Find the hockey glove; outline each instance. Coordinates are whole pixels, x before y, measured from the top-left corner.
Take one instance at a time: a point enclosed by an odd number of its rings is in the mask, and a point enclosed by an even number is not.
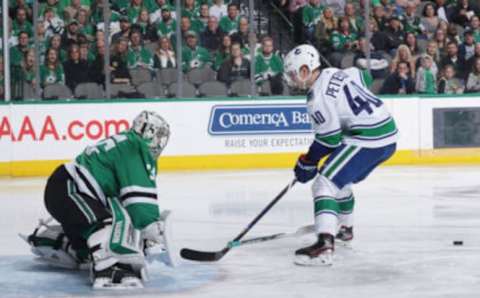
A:
[[[315,177],[318,171],[317,167],[317,163],[308,160],[305,154],[301,154],[298,160],[294,169],[295,175],[298,181],[302,183],[305,183],[309,181]]]

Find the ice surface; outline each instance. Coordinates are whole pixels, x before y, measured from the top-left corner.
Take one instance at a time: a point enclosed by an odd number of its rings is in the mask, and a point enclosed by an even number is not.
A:
[[[0,297],[161,297],[276,297],[328,297],[349,298],[446,297],[459,298],[480,296],[480,167],[468,166],[464,167],[385,167],[378,169],[365,181],[354,187],[356,202],[355,242],[352,249],[337,247],[334,266],[327,268],[298,267],[292,263],[294,250],[312,242],[313,235],[279,240],[235,248],[217,263],[201,264],[183,260],[178,268],[171,269],[155,263],[149,268],[151,280],[144,290],[127,293],[90,290],[86,273],[52,269],[34,261],[26,244],[18,237],[16,233],[29,233],[36,226],[38,218],[48,216],[43,207],[43,189],[46,179],[0,179]],[[239,233],[244,227],[292,178],[292,170],[274,170],[270,171],[194,172],[161,173],[159,177],[160,207],[173,210],[174,235],[177,246],[206,250],[218,250]],[[281,232],[293,232],[300,226],[311,224],[313,220],[312,202],[309,185],[296,185],[246,237],[258,236]],[[453,240],[463,240],[464,246],[453,246]]]

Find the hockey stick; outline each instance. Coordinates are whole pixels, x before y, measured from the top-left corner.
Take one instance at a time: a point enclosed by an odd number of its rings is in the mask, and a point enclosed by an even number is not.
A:
[[[287,186],[283,188],[281,192],[255,217],[232,241],[228,242],[226,246],[222,250],[218,251],[213,251],[209,252],[205,251],[200,251],[192,249],[184,248],[180,251],[180,255],[184,258],[189,260],[211,262],[220,260],[233,246],[231,246],[231,243],[236,243],[240,241],[243,237],[273,206],[292,188],[297,181],[296,179],[293,179]]]
[[[309,225],[298,228],[295,232],[287,233],[279,233],[266,236],[264,236],[256,237],[238,241],[231,241],[228,245],[232,248],[240,246],[247,244],[252,244],[264,242],[272,240],[276,240],[281,239],[293,237],[305,235],[311,233],[315,231],[315,229],[314,225]]]

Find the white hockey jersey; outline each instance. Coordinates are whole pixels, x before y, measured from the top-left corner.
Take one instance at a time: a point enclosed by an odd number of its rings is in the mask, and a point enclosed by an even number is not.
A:
[[[386,108],[384,103],[365,87],[360,70],[352,67],[344,70],[333,68],[324,69],[319,77],[309,91],[307,98],[307,107],[314,131],[316,141],[327,147],[334,148],[343,143],[353,145],[370,148],[376,148],[395,143],[398,137],[398,132],[394,120]]]

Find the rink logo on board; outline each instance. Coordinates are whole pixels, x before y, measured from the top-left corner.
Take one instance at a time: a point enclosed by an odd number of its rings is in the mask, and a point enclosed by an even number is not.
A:
[[[271,134],[294,133],[307,133],[311,132],[311,125],[305,105],[292,105],[228,105],[214,106],[211,112],[208,131],[212,135],[231,135],[254,134]]]

